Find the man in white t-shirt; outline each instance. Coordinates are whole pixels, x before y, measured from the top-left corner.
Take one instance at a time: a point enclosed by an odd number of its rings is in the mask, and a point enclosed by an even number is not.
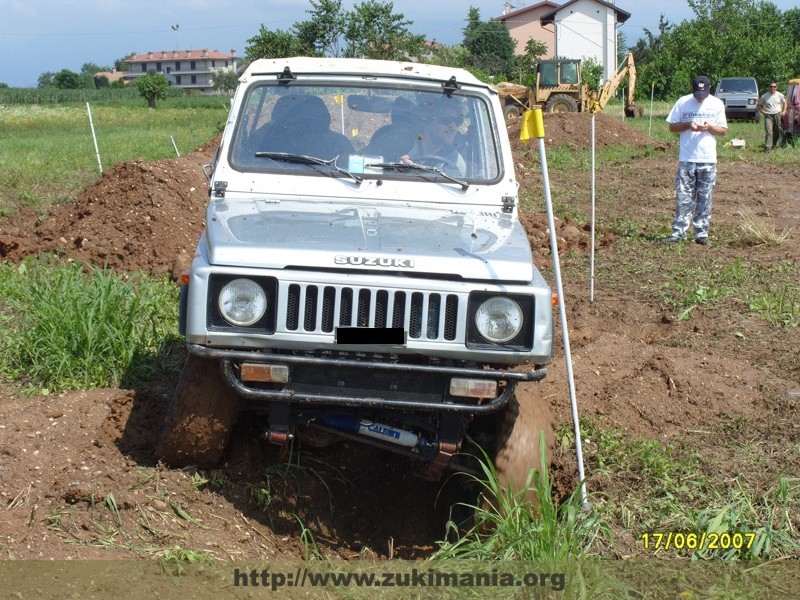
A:
[[[769,91],[763,94],[758,101],[757,108],[760,113],[764,116],[765,134],[765,152],[769,153],[774,145],[777,145],[780,138],[781,130],[781,119],[788,109],[788,104],[784,95],[778,91],[776,81],[769,84]]]
[[[725,135],[728,129],[724,103],[714,96],[710,96],[710,79],[705,76],[696,76],[692,82],[692,94],[681,97],[675,104],[666,119],[669,123],[669,131],[680,134],[679,164],[676,180],[676,208],[671,235],[663,240],[669,244],[685,240],[690,223],[694,228],[694,238],[696,243],[703,245],[708,244],[708,232],[712,206],[712,194],[716,179],[717,164],[716,137]]]

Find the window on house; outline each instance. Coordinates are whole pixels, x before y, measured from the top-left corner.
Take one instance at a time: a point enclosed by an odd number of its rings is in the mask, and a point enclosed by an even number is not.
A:
[[[224,65],[227,69],[228,65],[228,61],[226,61],[228,60],[224,61]]]
[[[175,61],[175,71],[179,71],[181,70],[180,66],[180,62]]]
[[[216,67],[215,60],[212,60],[211,63],[211,67],[214,68]]]
[[[142,63],[141,66],[141,72],[146,73],[147,71],[147,67],[146,63]]]
[[[181,85],[181,77],[180,75],[176,75],[175,78],[175,84],[177,85]]]
[[[161,62],[157,62],[156,65],[156,71],[160,73],[162,71],[162,67]]]
[[[191,78],[191,84],[193,84],[193,85],[197,83],[197,79],[196,75],[192,75]]]
[[[190,70],[194,71],[195,69],[196,71],[196,61],[191,61],[190,64]]]

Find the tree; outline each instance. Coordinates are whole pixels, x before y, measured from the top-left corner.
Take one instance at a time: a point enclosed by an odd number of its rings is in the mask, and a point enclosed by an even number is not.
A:
[[[224,93],[229,93],[234,91],[238,84],[239,75],[234,70],[225,70],[223,71],[217,71],[213,73],[213,87],[216,91]]]
[[[63,69],[54,76],[53,81],[55,87],[62,89],[79,89],[84,87],[84,82],[79,74],[67,69]]]
[[[425,50],[425,36],[412,34],[408,28],[413,22],[405,20],[403,13],[395,13],[392,2],[381,3],[375,0],[367,0],[354,6],[354,10],[347,15],[344,37],[347,45],[344,56],[352,57],[391,60],[408,60],[421,57]]]
[[[463,45],[459,44],[450,46],[439,44],[434,42],[429,47],[427,53],[423,58],[427,63],[444,66],[460,68],[466,68],[468,65],[469,53]]]
[[[131,54],[118,59],[114,61],[114,68],[119,72],[128,72],[130,69],[130,65],[124,61],[132,56]]]
[[[38,78],[37,83],[37,87],[40,88],[55,87],[55,82],[54,80],[56,73],[52,72],[43,72]]]
[[[548,53],[548,48],[546,44],[531,38],[526,43],[524,54],[515,56],[515,69],[516,73],[519,77],[519,82],[525,85],[530,86],[535,85],[535,71],[540,58]]]
[[[500,21],[492,20],[485,22],[480,21],[480,15],[478,9],[470,8],[467,26],[464,31],[464,45],[470,53],[470,61],[471,65],[492,75],[507,78],[513,75],[515,63],[515,51],[516,45],[506,25]]]
[[[663,47],[663,37],[673,29],[673,25],[668,21],[662,12],[660,15],[657,34],[652,33],[647,27],[643,29],[646,38],[640,38],[635,45],[629,49],[633,52],[636,64],[643,64],[647,62],[651,54]]]
[[[695,75],[704,74],[710,77],[713,83],[726,76],[753,76],[760,82],[788,80],[796,71],[800,46],[792,28],[792,24],[773,3],[753,0],[687,0],[695,15],[694,19],[684,21],[659,36],[658,44],[640,40],[634,50],[647,50],[637,68],[640,83],[646,90],[655,85],[655,95],[660,98],[673,98],[689,93],[689,83]]]
[[[80,73],[85,74],[93,75],[98,72],[103,71],[109,71],[112,69],[107,66],[100,66],[94,63],[89,62],[82,65]]]
[[[603,77],[604,71],[604,67],[602,63],[594,57],[588,57],[584,56],[581,60],[581,75],[582,83],[587,84],[590,90],[597,90],[600,86],[600,81]]]
[[[9,87],[9,85],[3,82],[0,82],[0,89],[8,89]]]
[[[147,102],[148,106],[152,109],[156,109],[156,100],[162,100],[166,98],[166,91],[169,85],[167,78],[163,74],[152,71],[136,79],[136,86],[139,93]]]
[[[245,60],[252,61],[261,58],[284,58],[303,54],[300,42],[294,34],[288,31],[282,30],[271,31],[266,29],[262,23],[257,35],[247,40],[247,45],[245,51]]]
[[[342,10],[342,0],[310,0],[313,9],[306,11],[312,17],[308,20],[295,23],[293,28],[300,45],[307,50],[306,54],[322,56],[328,55],[337,57],[341,55],[340,41],[344,34],[347,15]]]

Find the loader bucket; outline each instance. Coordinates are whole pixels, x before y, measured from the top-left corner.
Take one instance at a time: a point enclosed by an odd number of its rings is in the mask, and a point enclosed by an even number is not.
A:
[[[631,118],[640,117],[644,116],[644,109],[635,105],[627,105],[624,110],[625,116]]]

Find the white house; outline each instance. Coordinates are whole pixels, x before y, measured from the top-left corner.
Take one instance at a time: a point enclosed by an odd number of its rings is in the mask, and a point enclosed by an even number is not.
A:
[[[202,49],[203,50],[191,50],[149,51],[141,54],[133,53],[123,61],[130,65],[130,71],[125,74],[125,81],[131,82],[151,71],[164,74],[171,86],[187,89],[193,89],[207,92],[213,89],[213,76],[214,72],[236,70],[237,62],[236,51],[232,49],[230,54],[222,53],[216,50]]]
[[[542,26],[553,25],[555,29],[555,43],[554,56],[560,58],[580,59],[586,57],[596,58],[603,66],[604,70],[603,79],[608,79],[617,71],[617,23],[624,23],[631,15],[627,12],[616,7],[613,2],[600,0],[571,0],[541,17]]]

